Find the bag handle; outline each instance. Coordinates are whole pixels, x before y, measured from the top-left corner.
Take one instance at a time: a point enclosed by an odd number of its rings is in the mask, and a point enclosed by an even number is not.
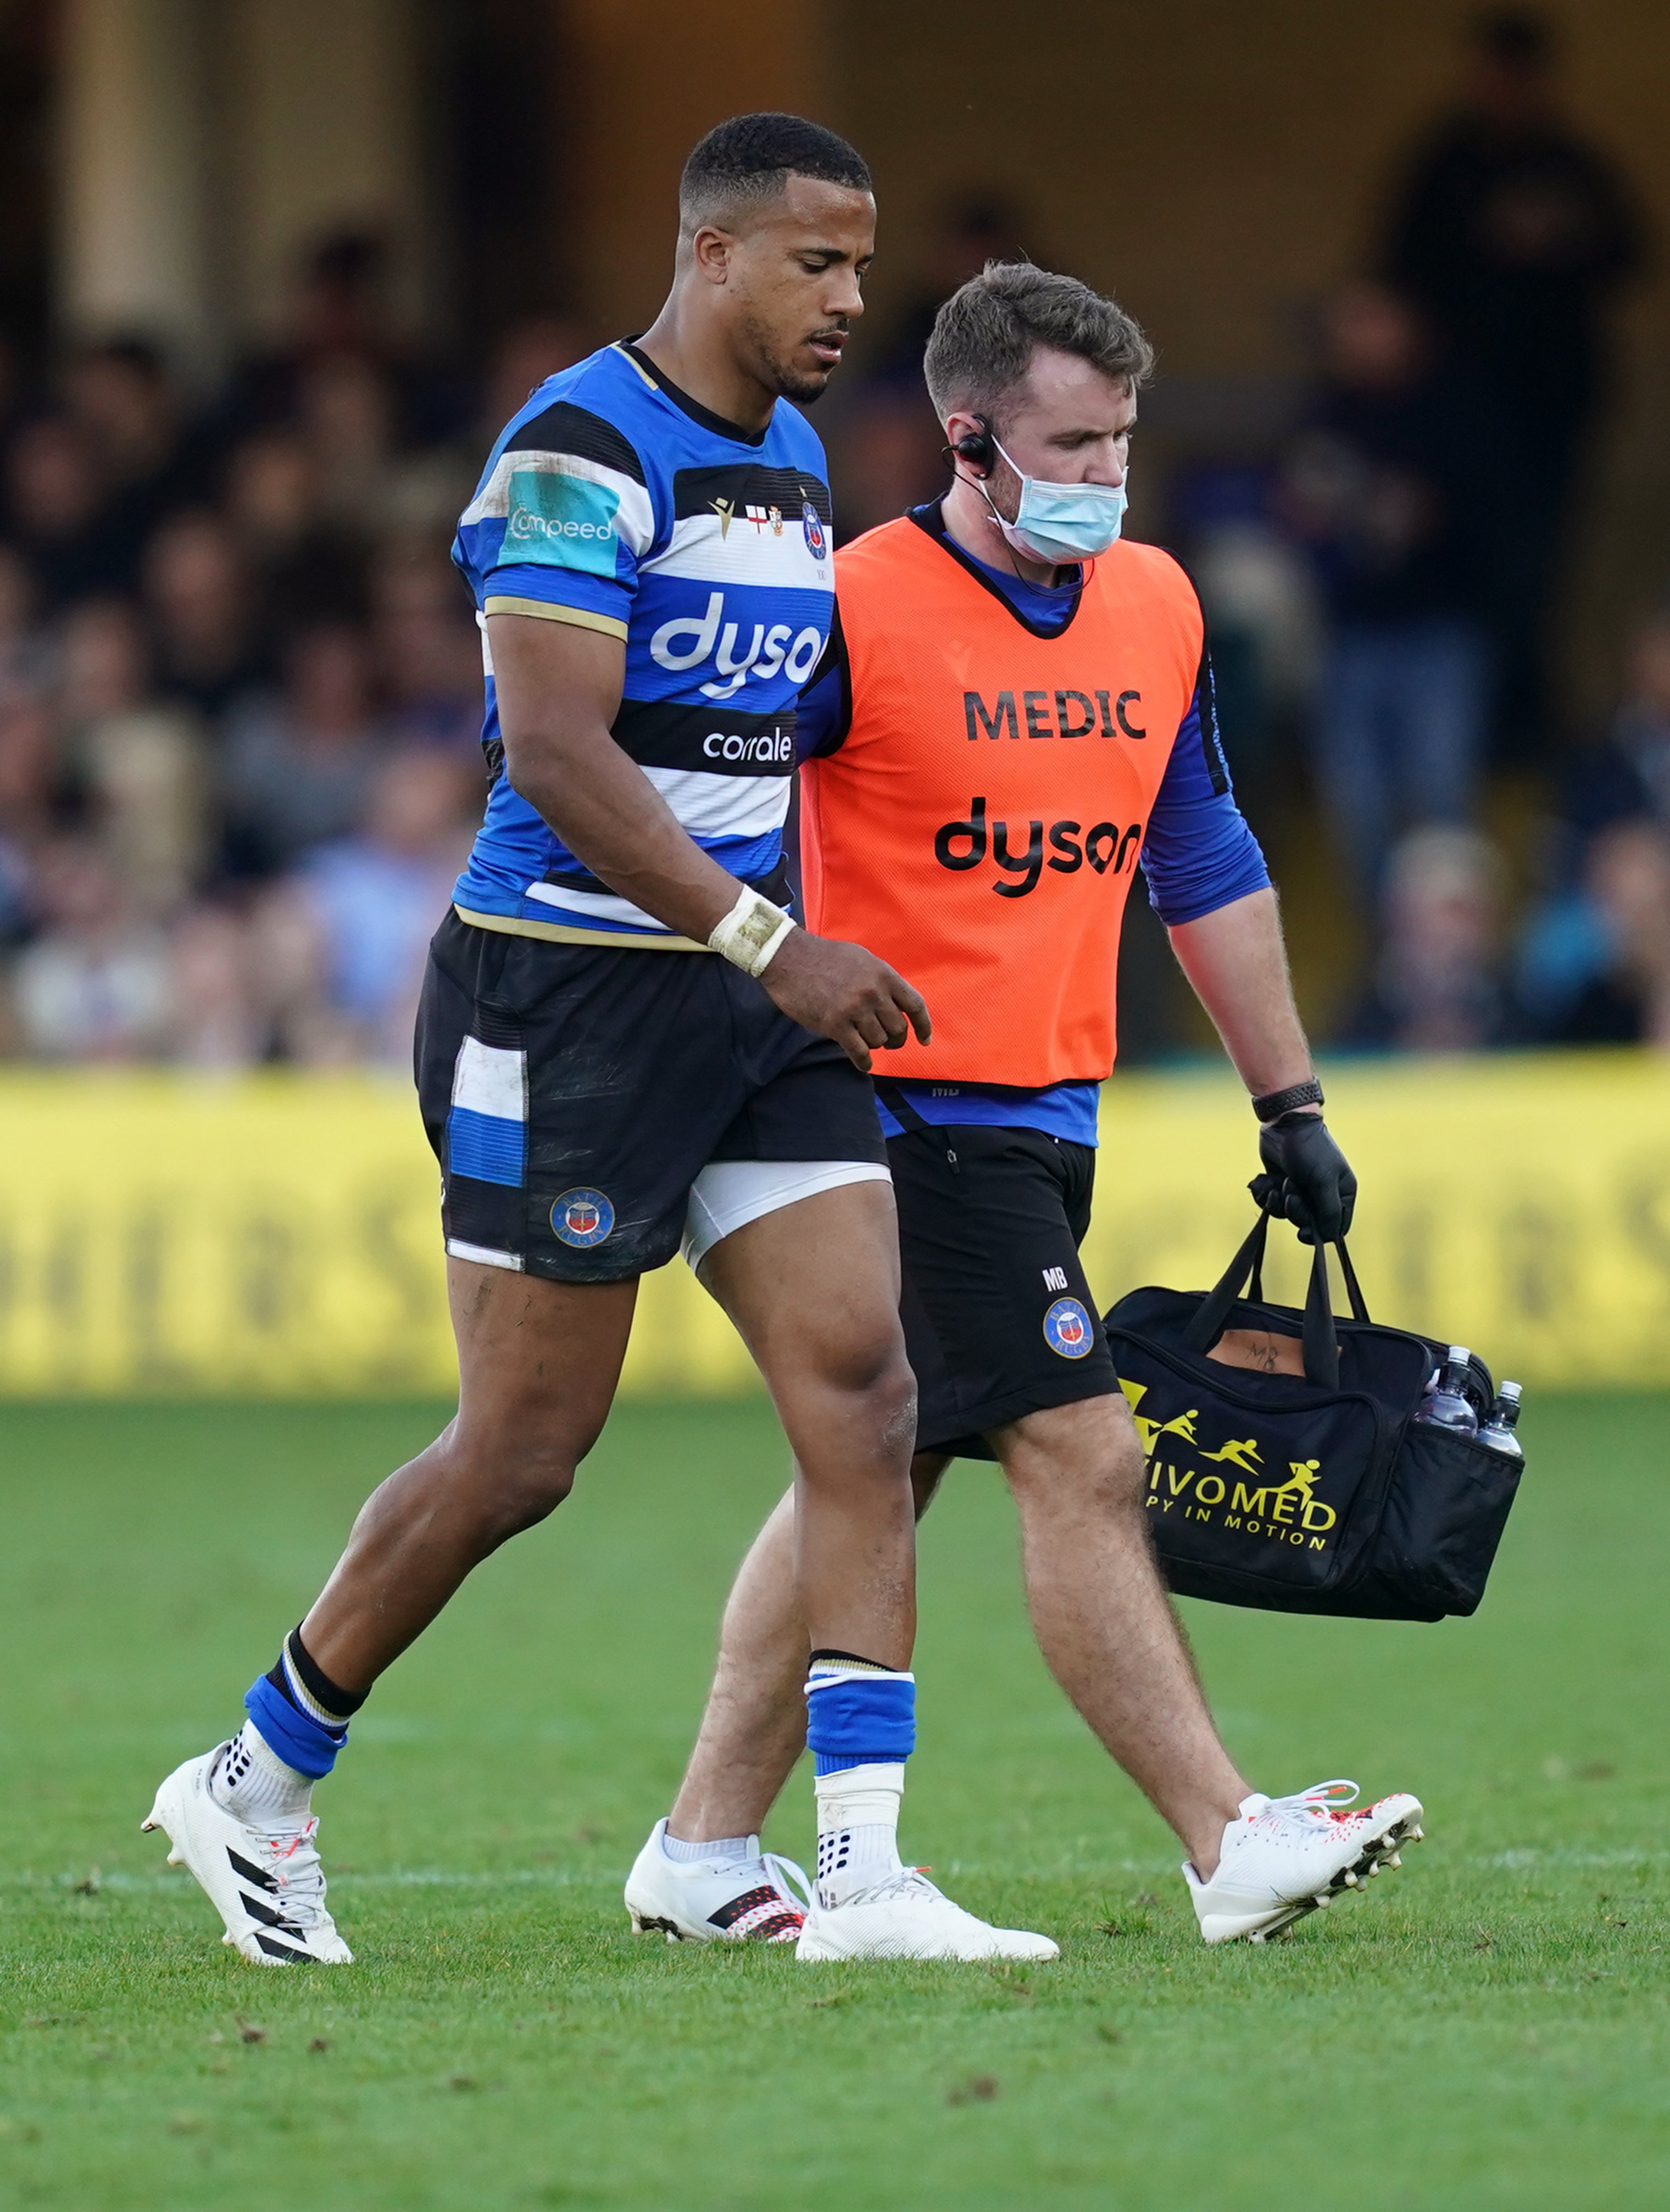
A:
[[[1183,1336],[1185,1348],[1204,1355],[1220,1337],[1232,1308],[1254,1280],[1262,1288],[1262,1267],[1267,1243],[1269,1217],[1260,1211],[1257,1220],[1218,1281],[1202,1303]]]
[[[1204,1357],[1221,1336],[1233,1307],[1244,1295],[1262,1301],[1262,1265],[1266,1253],[1269,1218],[1263,1211],[1217,1285],[1201,1304],[1183,1336],[1184,1347]],[[1301,1342],[1306,1377],[1315,1386],[1337,1390],[1340,1374],[1325,1245],[1319,1241],[1314,1247],[1310,1278],[1303,1318]],[[1335,1243],[1353,1319],[1368,1323],[1369,1316],[1343,1237]]]
[[[1369,1323],[1370,1318],[1343,1234],[1335,1243],[1353,1319],[1360,1323]]]
[[[1313,1249],[1310,1280],[1303,1316],[1301,1345],[1307,1380],[1329,1390],[1337,1390],[1339,1383],[1339,1348],[1334,1329],[1325,1246],[1319,1238]]]

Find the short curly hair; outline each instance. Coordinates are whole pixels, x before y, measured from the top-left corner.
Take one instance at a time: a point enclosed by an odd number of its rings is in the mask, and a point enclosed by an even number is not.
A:
[[[792,113],[766,111],[734,117],[710,130],[689,154],[682,173],[679,195],[681,222],[689,231],[736,203],[759,203],[780,194],[792,173],[862,191],[871,191],[871,178],[866,164],[851,144],[831,131]]]
[[[941,420],[962,410],[995,418],[1027,375],[1034,356],[1041,349],[1061,351],[1085,359],[1111,380],[1134,390],[1146,381],[1153,368],[1153,350],[1138,323],[1115,302],[1076,278],[1045,270],[1031,262],[990,262],[940,306],[926,350],[923,370],[933,404]]]

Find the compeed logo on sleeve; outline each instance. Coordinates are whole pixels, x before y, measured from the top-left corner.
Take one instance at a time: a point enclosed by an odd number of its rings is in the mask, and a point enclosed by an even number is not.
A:
[[[549,470],[514,470],[509,479],[504,547],[505,556],[525,562],[585,571],[613,578],[616,572],[617,494],[613,489],[586,478]]]

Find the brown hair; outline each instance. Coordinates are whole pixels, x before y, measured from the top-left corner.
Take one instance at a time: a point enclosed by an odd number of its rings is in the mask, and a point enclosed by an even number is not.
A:
[[[1037,350],[1052,349],[1078,356],[1114,380],[1135,389],[1146,380],[1153,368],[1153,351],[1138,323],[1115,303],[1074,277],[1047,271],[1029,262],[991,262],[980,275],[967,281],[939,308],[925,354],[924,373],[933,404],[942,421],[960,409],[992,416],[1024,380]]]

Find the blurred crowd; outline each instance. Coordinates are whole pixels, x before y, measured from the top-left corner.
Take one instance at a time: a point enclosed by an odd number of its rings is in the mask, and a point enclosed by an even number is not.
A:
[[[1333,1041],[1357,1048],[1452,1050],[1532,1042],[1670,1044],[1670,572],[1640,578],[1634,629],[1598,727],[1571,715],[1560,676],[1561,630],[1584,490],[1613,390],[1613,319],[1621,293],[1645,268],[1649,246],[1626,179],[1564,116],[1557,40],[1541,18],[1515,10],[1488,13],[1471,26],[1460,94],[1396,178],[1365,270],[1319,304],[1314,374],[1284,441],[1261,470],[1197,474],[1193,550],[1254,726],[1278,727],[1285,700],[1294,766],[1307,765],[1316,817],[1364,945],[1360,979],[1338,1007]]]
[[[1242,799],[1283,881],[1301,1000],[1321,1042],[1355,1050],[1462,1050],[1509,1045],[1649,1042],[1670,1050],[1670,529],[1664,573],[1639,576],[1632,629],[1600,720],[1573,714],[1563,675],[1562,623],[1598,441],[1612,403],[1615,311],[1651,253],[1627,179],[1565,116],[1559,43],[1536,14],[1495,9],[1467,26],[1455,96],[1388,181],[1376,234],[1365,236],[1359,270],[1309,307],[1309,372],[1237,420],[1213,392],[1193,409],[1165,372],[1143,403],[1132,472],[1135,532],[1177,550],[1196,579],[1208,614],[1224,730]],[[939,439],[920,395],[920,356],[934,302],[992,256],[1051,258],[1015,207],[975,194],[949,209],[897,327],[831,406],[838,514],[848,530],[878,521],[944,483]],[[1122,1053],[1148,1057],[1192,1041],[1169,959],[1138,916],[1134,989],[1121,991]]]
[[[534,383],[576,356],[566,325],[540,319],[513,328],[473,389],[404,357],[378,313],[380,254],[374,240],[344,235],[312,255],[285,344],[242,365],[209,404],[191,404],[158,353],[140,339],[82,348],[8,398],[0,444],[0,1047],[13,1057],[88,1062],[161,1059],[203,1066],[406,1059],[423,952],[478,819],[483,795],[480,641],[446,548],[488,441]]]
[[[0,1056],[83,1063],[159,1060],[202,1066],[406,1060],[423,953],[482,809],[480,641],[446,548],[489,442],[533,386],[595,342],[556,316],[513,324],[473,377],[444,372],[401,348],[383,315],[378,242],[343,234],[310,254],[285,337],[204,400],[142,338],[86,346],[31,372],[0,354]],[[1457,102],[1410,155],[1358,275],[1315,306],[1314,372],[1272,429],[1232,453],[1174,441],[1163,470],[1137,459],[1135,524],[1185,556],[1208,607],[1226,735],[1244,799],[1284,878],[1317,866],[1328,908],[1355,909],[1361,957],[1315,1024],[1326,1043],[1375,1050],[1670,1041],[1670,575],[1642,579],[1638,623],[1603,727],[1573,727],[1551,649],[1576,504],[1609,396],[1612,313],[1650,252],[1625,180],[1562,116],[1558,52],[1536,16],[1497,12],[1473,25]],[[924,248],[914,287],[819,410],[845,538],[941,488],[944,465],[920,380],[920,352],[938,301],[989,258],[1049,252],[1002,199],[976,193],[956,202]],[[1132,1057],[1179,1040],[1133,1013]]]

